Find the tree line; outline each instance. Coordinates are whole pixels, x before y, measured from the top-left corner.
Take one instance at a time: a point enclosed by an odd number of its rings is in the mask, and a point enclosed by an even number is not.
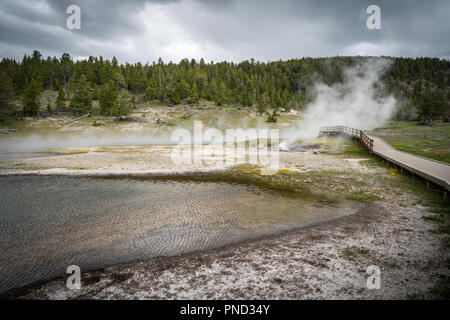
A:
[[[258,108],[261,113],[267,109],[292,108],[302,110],[314,97],[314,85],[319,81],[331,86],[344,81],[344,70],[368,59],[367,57],[342,57],[293,59],[285,61],[261,62],[251,59],[239,63],[227,62],[209,62],[184,59],[177,63],[165,62],[161,59],[150,64],[130,63],[119,64],[118,60],[114,57],[110,60],[97,57],[74,61],[70,55],[65,53],[59,58],[53,57],[43,58],[40,52],[36,50],[30,55],[25,55],[21,61],[5,58],[0,63],[0,110],[2,114],[12,113],[11,101],[19,98],[23,106],[21,112],[25,115],[35,115],[39,113],[38,95],[44,90],[56,90],[58,94],[55,106],[48,106],[48,111],[53,109],[59,112],[85,113],[90,111],[93,100],[98,100],[101,114],[117,117],[128,112],[136,99],[149,101],[158,100],[169,105],[178,104],[197,104],[200,98],[213,102],[219,106],[230,105],[250,106]],[[396,115],[397,118],[428,118],[432,119],[449,117],[450,73],[450,62],[444,59],[430,58],[391,58],[393,62],[387,72],[383,75],[384,93],[390,93],[397,97],[402,103]]]

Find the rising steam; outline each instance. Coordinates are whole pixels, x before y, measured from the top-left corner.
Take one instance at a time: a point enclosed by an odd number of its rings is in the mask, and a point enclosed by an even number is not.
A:
[[[372,129],[385,123],[394,113],[396,106],[396,99],[391,95],[386,96],[382,94],[383,88],[380,78],[390,65],[391,60],[383,58],[371,58],[365,62],[357,65],[344,71],[344,81],[340,85],[328,86],[322,83],[317,84],[314,89],[316,96],[315,100],[308,106],[304,113],[304,119],[297,124],[295,134],[291,131],[289,135],[286,137],[288,141],[294,139],[305,139],[317,136],[322,126],[344,125],[360,129]]]

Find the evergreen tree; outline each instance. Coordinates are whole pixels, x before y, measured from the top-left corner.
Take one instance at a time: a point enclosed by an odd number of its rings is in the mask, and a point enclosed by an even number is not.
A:
[[[193,104],[197,103],[199,99],[198,93],[198,89],[196,84],[194,81],[194,85],[193,83],[189,96],[189,100],[188,103]]]
[[[181,79],[177,84],[175,88],[176,94],[179,98],[181,100],[183,100],[189,97],[190,91],[190,89],[188,84],[185,80]]]
[[[80,75],[84,74],[87,81],[94,91],[92,95],[95,100],[101,97],[100,89],[111,80],[115,83],[116,90],[127,90],[136,94],[144,94],[145,99],[150,100],[158,99],[162,102],[174,104],[187,102],[192,104],[198,99],[206,99],[218,105],[237,104],[248,106],[257,105],[260,109],[286,107],[302,109],[314,98],[308,95],[308,90],[319,82],[330,86],[343,83],[346,68],[368,61],[366,57],[305,58],[263,63],[253,60],[236,63],[223,62],[217,63],[184,59],[179,63],[165,63],[160,59],[149,65],[136,64],[120,64],[115,57],[110,61],[102,58],[90,57],[84,60],[73,61],[70,55],[66,53],[59,58],[43,58],[37,49],[30,55],[25,55],[21,61],[5,58],[0,61],[0,89],[0,109],[6,109],[6,102],[15,93],[22,95],[26,86],[34,78],[37,90],[50,89],[60,90],[59,86],[63,86],[68,100],[71,100],[78,86]],[[436,58],[392,58],[392,64],[380,80],[378,87],[385,87],[386,91],[407,104],[415,103],[422,117],[438,118],[449,108],[443,104],[443,96],[448,100],[450,89],[450,61]],[[431,100],[438,101],[438,111]],[[57,103],[56,108],[60,109],[62,105]],[[410,118],[415,112],[408,112]],[[11,94],[10,85],[14,88]]]
[[[71,100],[71,96],[76,89],[77,85],[77,80],[73,77],[71,77],[68,82],[66,87],[65,90],[67,96],[67,100]]]
[[[275,110],[274,110],[271,115],[270,113],[266,121],[266,122],[270,122],[275,123],[277,122],[277,117],[278,115]]]
[[[58,91],[58,95],[56,101],[56,109],[59,111],[64,111],[66,108],[66,102],[64,88],[61,86],[60,86]]]
[[[215,98],[216,103],[220,106],[227,104],[226,89],[224,82],[220,82],[217,88],[217,92]]]
[[[260,98],[258,102],[258,108],[257,110],[260,115],[262,115],[265,111],[267,107],[269,99],[266,93],[262,93],[264,94],[260,95]]]
[[[74,85],[74,93],[72,98],[70,102],[70,110],[75,113],[82,114],[90,111],[92,102],[91,94],[89,84],[84,74],[82,74],[78,80]]]
[[[126,87],[126,80],[123,75],[119,72],[114,72],[114,74],[112,76],[114,82],[116,86],[116,87],[121,89]]]
[[[99,100],[100,98],[100,93],[97,85],[94,85],[93,91],[92,94],[92,99],[95,100]]]
[[[153,100],[157,99],[157,88],[155,87],[150,87],[149,85],[145,91],[145,99],[148,100]]]
[[[0,72],[0,112],[3,113],[9,111],[11,99],[12,99],[14,92],[13,84],[11,79],[3,72]]]
[[[111,115],[112,108],[118,97],[118,91],[114,81],[110,80],[107,84],[102,87],[100,94],[100,110],[101,114],[106,115]]]
[[[132,109],[132,105],[127,92],[122,92],[119,97],[119,99],[114,102],[111,111],[111,116],[115,117],[115,121],[118,122],[118,121],[121,116],[125,116],[129,114],[130,113]]]
[[[38,114],[39,108],[39,104],[37,100],[38,96],[40,92],[39,87],[37,83],[34,78],[26,84],[23,95],[23,114],[29,116],[33,116]]]
[[[422,101],[419,108],[419,114],[422,120],[430,121],[445,117],[448,113],[450,107],[446,96],[444,91],[439,89],[428,89],[425,93]]]

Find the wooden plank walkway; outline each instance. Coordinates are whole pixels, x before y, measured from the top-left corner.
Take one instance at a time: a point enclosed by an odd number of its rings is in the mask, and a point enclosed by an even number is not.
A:
[[[444,196],[447,197],[447,194],[450,190],[450,165],[446,163],[400,151],[388,144],[380,138],[367,135],[361,130],[351,128],[343,126],[336,126],[334,127],[323,127],[321,130],[319,135],[344,135],[358,140],[368,152],[377,156],[384,160],[389,162],[399,167],[403,170],[407,170],[413,174],[420,176],[426,180],[428,187],[430,181],[442,187],[445,191]]]

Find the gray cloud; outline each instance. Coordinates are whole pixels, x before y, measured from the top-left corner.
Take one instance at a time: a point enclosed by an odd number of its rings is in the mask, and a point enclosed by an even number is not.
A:
[[[90,56],[118,57],[120,61],[140,62],[150,62],[161,57],[165,60],[178,61],[184,57],[197,59],[203,57],[208,61],[232,60],[237,61],[252,58],[263,61],[294,58],[307,56],[363,55],[426,56],[450,58],[450,44],[445,33],[450,29],[450,2],[445,0],[427,1],[371,1],[343,0],[339,1],[257,0],[175,0],[171,1],[155,0],[142,1],[96,0],[0,0],[0,57],[19,58],[37,48],[45,55],[59,56],[65,51],[78,58]],[[66,7],[71,4],[80,5],[82,12],[82,29],[71,31],[66,28]],[[372,3],[381,7],[382,30],[367,30],[366,25],[366,9]]]

